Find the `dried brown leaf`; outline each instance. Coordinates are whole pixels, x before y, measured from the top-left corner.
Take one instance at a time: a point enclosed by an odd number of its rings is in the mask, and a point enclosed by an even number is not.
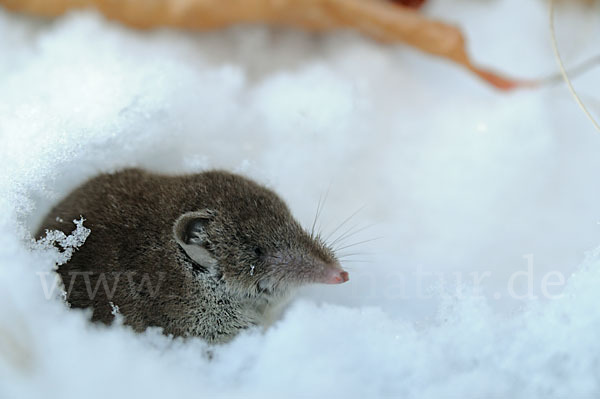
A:
[[[466,50],[464,37],[458,28],[429,18],[411,8],[400,6],[388,0],[151,0],[0,0],[0,4],[11,10],[46,16],[58,16],[71,9],[87,7],[95,8],[107,17],[136,28],[151,28],[164,26],[199,30],[214,29],[241,23],[261,23],[299,27],[303,29],[321,31],[345,28],[355,29],[366,35],[383,42],[408,44],[428,53],[449,59],[465,67],[495,87],[505,90],[528,85],[476,67],[471,61]]]

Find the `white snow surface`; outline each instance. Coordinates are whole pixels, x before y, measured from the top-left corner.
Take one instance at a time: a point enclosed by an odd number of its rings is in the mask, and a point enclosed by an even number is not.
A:
[[[564,398],[600,397],[600,250],[600,187],[598,183],[600,138],[561,84],[506,93],[496,91],[456,65],[402,46],[384,46],[350,32],[317,35],[283,29],[244,26],[205,34],[165,30],[137,32],[106,21],[94,13],[78,12],[50,22],[22,17],[0,10],[0,345],[0,398],[242,397]],[[326,197],[320,223],[326,235],[358,209],[362,209],[333,236],[351,227],[371,226],[348,238],[346,244],[379,238],[341,251],[358,254],[343,259],[352,279],[347,285],[307,287],[272,329],[245,332],[229,344],[210,349],[198,339],[172,339],[153,329],[139,335],[120,325],[107,328],[89,324],[83,312],[68,310],[52,287],[58,254],[32,242],[32,233],[53,204],[92,175],[133,165],[163,172],[194,172],[221,167],[251,176],[279,192],[303,225],[310,227],[320,197]],[[423,12],[460,25],[468,36],[470,52],[478,62],[519,77],[537,78],[557,72],[548,35],[546,2],[533,0],[432,0]],[[600,9],[564,2],[558,11],[557,32],[566,63],[570,66],[599,52]],[[596,68],[574,79],[580,94],[593,111],[599,111],[600,74]],[[77,244],[86,230],[80,227],[70,242]]]

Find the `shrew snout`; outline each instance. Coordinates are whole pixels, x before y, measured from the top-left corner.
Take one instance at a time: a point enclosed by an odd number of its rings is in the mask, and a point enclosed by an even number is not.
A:
[[[325,284],[340,284],[345,282],[349,280],[349,276],[348,272],[344,271],[341,267],[338,261],[325,264],[324,272],[320,280],[316,281]]]

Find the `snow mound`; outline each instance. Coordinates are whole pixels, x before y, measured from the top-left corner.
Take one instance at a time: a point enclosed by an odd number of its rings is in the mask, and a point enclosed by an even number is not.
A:
[[[516,397],[529,398],[598,397],[600,388],[596,370],[600,359],[600,307],[600,251],[585,252],[600,243],[599,139],[562,86],[500,94],[458,67],[402,47],[382,46],[347,32],[318,37],[295,31],[244,26],[214,33],[198,34],[163,30],[140,33],[107,22],[92,13],[75,13],[49,23],[0,12],[0,54],[0,97],[0,377],[0,398],[60,398],[241,396],[248,397]],[[45,246],[32,244],[37,226],[54,203],[92,175],[133,165],[165,172],[195,172],[211,168],[228,168],[266,183],[282,195],[300,221],[310,227],[319,199],[327,196],[319,223],[326,236],[358,209],[363,209],[333,234],[333,239],[351,229],[345,245],[369,241],[343,250],[352,281],[341,286],[310,286],[269,331],[247,331],[228,345],[211,348],[201,341],[166,338],[157,328],[138,335],[120,324],[109,328],[88,324],[86,312],[67,309],[60,297],[54,267],[69,257],[48,244],[57,240],[72,249],[85,243],[85,222],[76,222],[73,236],[47,236]],[[517,75],[534,77],[555,71],[548,40],[545,2],[505,0],[432,2],[426,12],[462,24],[472,40],[470,50],[481,61]],[[568,64],[593,54],[589,38],[598,34],[600,15],[574,6],[562,8],[558,31]],[[592,71],[575,80],[583,97],[593,107],[600,75]],[[498,38],[498,24],[507,21],[513,26]]]

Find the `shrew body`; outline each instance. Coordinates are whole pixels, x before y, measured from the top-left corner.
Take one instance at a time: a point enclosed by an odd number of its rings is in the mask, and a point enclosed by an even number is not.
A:
[[[112,174],[103,174],[89,181],[74,191],[51,211],[42,224],[38,236],[46,230],[60,230],[68,234],[72,229],[72,220],[84,217],[91,232],[85,243],[59,271],[72,308],[93,308],[93,320],[111,324],[114,304],[128,324],[140,332],[150,326],[162,326],[164,333],[179,336],[199,336],[212,343],[227,342],[241,330],[253,326],[267,326],[299,285],[311,283],[341,283],[348,280],[348,274],[342,270],[332,250],[319,239],[306,233],[292,216],[286,204],[272,191],[244,177],[221,171],[213,171],[190,175],[172,176],[154,174],[137,169],[130,169]]]

